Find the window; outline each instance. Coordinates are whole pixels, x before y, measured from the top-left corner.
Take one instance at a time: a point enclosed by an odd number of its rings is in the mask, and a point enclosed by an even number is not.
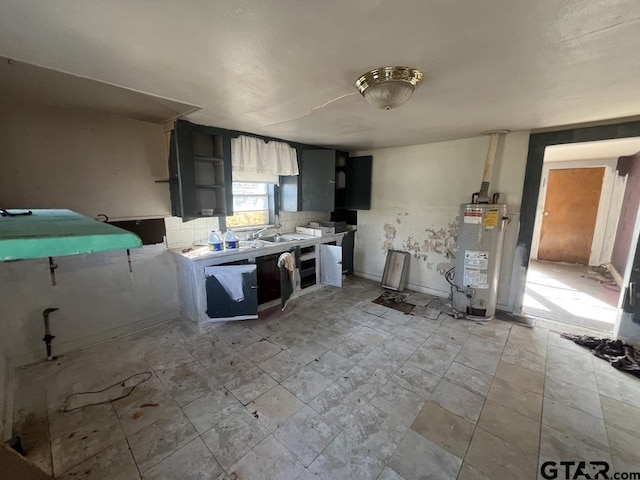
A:
[[[226,218],[226,223],[227,227],[236,227],[266,225],[270,224],[274,214],[273,189],[273,185],[268,183],[233,182],[233,207],[234,215]]]

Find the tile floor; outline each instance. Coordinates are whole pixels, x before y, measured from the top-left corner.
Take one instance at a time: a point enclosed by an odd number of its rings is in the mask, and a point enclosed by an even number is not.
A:
[[[376,284],[352,277],[343,289],[325,288],[297,299],[286,314],[266,320],[227,323],[203,335],[194,334],[183,321],[174,321],[64,356],[55,362],[35,364],[17,371],[15,425],[32,460],[59,479],[237,479],[339,479],[460,479],[536,479],[541,462],[557,460],[604,460],[621,471],[640,471],[640,380],[620,372],[556,333],[557,324],[541,321],[534,330],[496,320],[483,325],[442,315],[436,319],[404,314],[371,302],[382,291]],[[58,411],[69,393],[101,389],[134,374],[149,371],[153,376],[123,399],[66,413]],[[426,304],[430,298],[416,293],[412,298]]]
[[[597,278],[604,278],[592,268],[587,266],[554,262],[532,260],[529,265],[523,309],[526,313],[539,317],[605,331],[612,332],[617,315],[617,307],[620,295],[620,290],[615,284],[609,285],[601,283]]]

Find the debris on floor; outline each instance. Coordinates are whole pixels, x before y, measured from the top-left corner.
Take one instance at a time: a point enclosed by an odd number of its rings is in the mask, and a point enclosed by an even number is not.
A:
[[[389,292],[383,292],[379,297],[373,300],[373,303],[377,304],[400,311],[407,314],[411,312],[415,307],[414,305],[403,301],[408,296],[405,294]]]
[[[442,299],[430,295],[418,293],[407,294],[392,292],[383,292],[380,296],[371,302],[397,310],[406,314],[412,314],[434,320],[438,318],[442,310]]]
[[[68,412],[90,406],[98,405],[115,401],[129,396],[137,386],[149,380],[154,375],[150,372],[142,372],[131,376],[102,390],[74,393],[68,396],[64,402],[61,411]]]
[[[562,337],[573,341],[577,344],[589,348],[595,356],[606,360],[614,367],[620,370],[626,371],[640,378],[640,352],[630,345],[620,340],[614,340],[607,338],[599,338],[591,336],[562,333]]]
[[[585,275],[581,275],[581,277],[596,281],[598,281],[603,287],[620,292],[620,288],[615,281],[612,275],[606,267],[602,266],[590,266],[588,271]]]

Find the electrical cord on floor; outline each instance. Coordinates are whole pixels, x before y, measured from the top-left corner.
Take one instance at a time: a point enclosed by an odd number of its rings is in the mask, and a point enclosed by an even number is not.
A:
[[[95,391],[78,392],[68,395],[63,403],[62,412],[69,412],[90,406],[100,405],[113,402],[127,397],[134,391],[136,387],[149,380],[153,376],[153,372],[146,371],[131,375],[123,380],[109,386],[103,389]],[[112,398],[108,396],[104,401],[92,402],[71,408],[67,406],[72,398],[73,396],[94,395],[98,395],[120,385],[124,389],[122,394],[116,397]],[[142,375],[146,377],[133,385],[127,385],[126,383],[133,378]]]
[[[465,291],[453,283],[455,276],[455,266],[445,272],[445,280],[449,283],[450,287],[451,306],[452,310],[452,316],[457,319],[465,317],[457,308],[455,304],[454,295],[454,287],[458,293],[465,293]]]

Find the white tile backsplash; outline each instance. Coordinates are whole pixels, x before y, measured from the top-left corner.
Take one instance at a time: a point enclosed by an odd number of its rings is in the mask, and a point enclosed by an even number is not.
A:
[[[207,239],[210,231],[213,230],[219,231],[219,224],[218,219],[214,217],[202,218],[184,222],[178,217],[165,217],[166,237],[167,248],[179,248],[192,246],[194,242]]]
[[[280,212],[281,229],[283,233],[291,232],[295,231],[295,226],[303,226],[307,225],[309,221],[316,220],[322,221],[323,220],[330,220],[330,212],[307,211],[297,212]]]
[[[220,231],[218,219],[214,217],[203,218],[185,222],[179,217],[165,217],[166,236],[168,248],[182,248],[192,246],[195,242],[207,239],[211,230]],[[310,220],[330,220],[330,212],[305,211],[301,212],[286,212],[282,211],[279,215],[282,233],[287,233],[295,231],[296,226],[306,226]]]

